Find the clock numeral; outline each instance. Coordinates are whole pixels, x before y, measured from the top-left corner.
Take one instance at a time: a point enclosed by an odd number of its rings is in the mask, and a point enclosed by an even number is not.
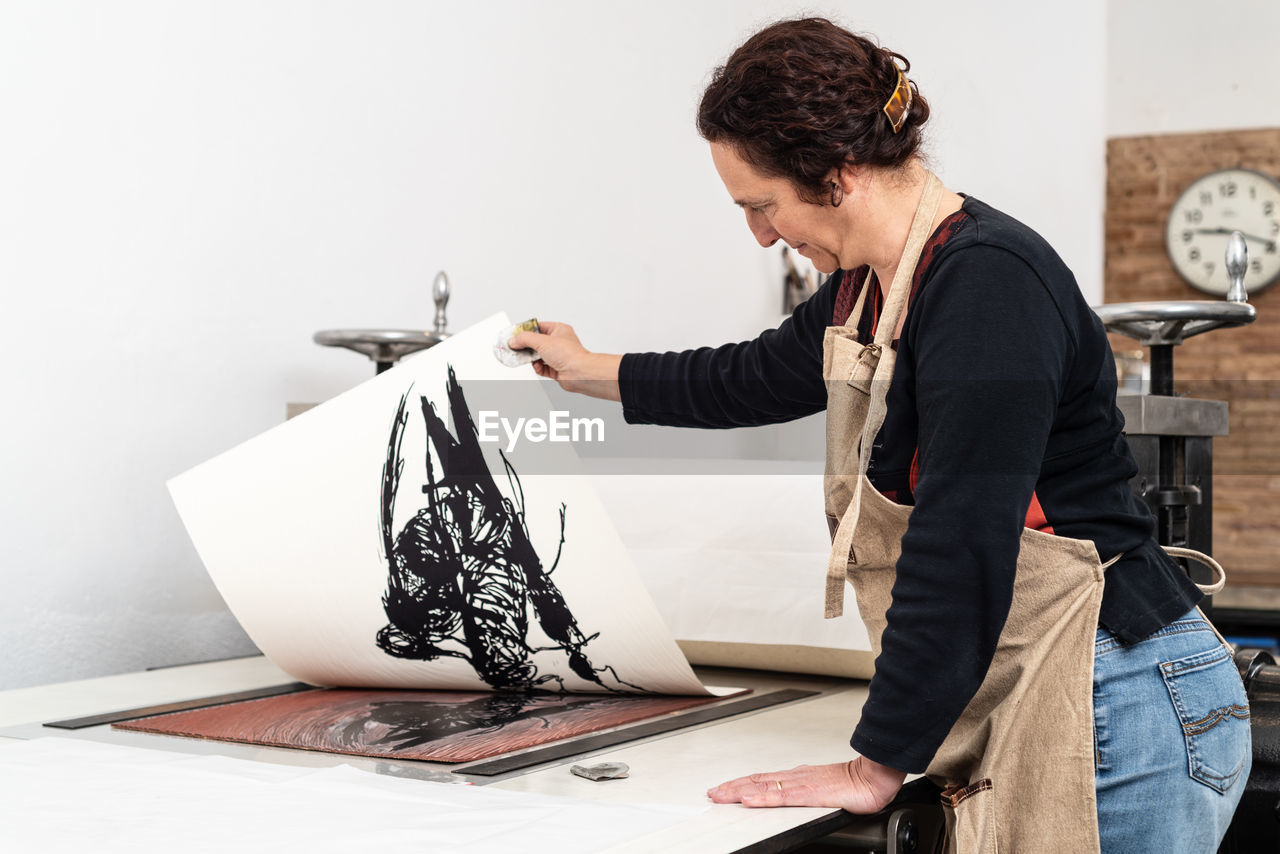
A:
[[[1250,185],[1249,190],[1250,200],[1256,200],[1257,196],[1257,189],[1256,185]]]
[[[1203,205],[1211,205],[1213,197],[1211,192],[1201,192],[1199,196],[1200,204]]]
[[[1253,259],[1250,263],[1250,269],[1256,274],[1262,274],[1262,265],[1260,259]]]
[[[1203,212],[1199,209],[1192,209],[1184,213],[1187,223],[1192,224],[1200,224],[1203,220]]]
[[[1182,231],[1182,239],[1184,243],[1190,243],[1194,236],[1193,232],[1189,230]]]
[[[1270,230],[1272,235],[1280,234],[1280,221],[1272,221]]]
[[[1201,254],[1199,248],[1195,247],[1192,247],[1189,253],[1189,258],[1192,262],[1199,261]]]
[[[1219,185],[1219,193],[1225,197],[1230,198],[1235,196],[1237,189],[1237,184],[1232,181],[1228,181]]]
[[[1274,241],[1267,244],[1265,251],[1268,254],[1277,254],[1277,243]]]
[[[1211,278],[1213,274],[1216,265],[1212,262],[1205,262],[1203,265],[1205,272],[1205,278]]]
[[[1275,205],[1273,201],[1266,201],[1263,205],[1263,212],[1265,216],[1270,216],[1274,213]]]

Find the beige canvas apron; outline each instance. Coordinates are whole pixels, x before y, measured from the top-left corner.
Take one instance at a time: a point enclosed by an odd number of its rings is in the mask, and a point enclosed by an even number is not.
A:
[[[1094,644],[1103,589],[1103,567],[1092,542],[1023,529],[1011,608],[987,675],[925,772],[944,789],[943,798],[948,814],[948,851],[963,854],[1066,852],[1099,852],[1093,757],[1092,686]],[[877,657],[901,547],[911,508],[893,503],[878,492],[866,476],[872,443],[884,420],[887,392],[896,356],[891,344],[907,302],[914,270],[935,217],[942,187],[930,172],[905,249],[879,319],[873,344],[859,344],[856,327],[868,289],[865,284],[850,319],[854,325],[827,328],[824,341],[824,377],[828,386],[825,501],[834,541],[827,577],[826,617],[842,614],[845,577],[850,581]],[[1170,549],[1180,555],[1203,559],[1221,575],[1221,568],[1199,553]],[[1207,593],[1222,587],[1220,577]]]

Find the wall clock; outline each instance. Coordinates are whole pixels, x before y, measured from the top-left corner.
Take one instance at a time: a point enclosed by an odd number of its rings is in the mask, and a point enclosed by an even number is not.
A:
[[[1280,280],[1280,253],[1276,244],[1280,239],[1280,180],[1255,170],[1235,168],[1210,172],[1197,179],[1183,191],[1171,208],[1166,227],[1166,251],[1175,270],[1194,288],[1219,297],[1225,296],[1229,286],[1224,259],[1228,238],[1233,229],[1244,233],[1248,250],[1248,267],[1245,277],[1245,286],[1250,295]]]

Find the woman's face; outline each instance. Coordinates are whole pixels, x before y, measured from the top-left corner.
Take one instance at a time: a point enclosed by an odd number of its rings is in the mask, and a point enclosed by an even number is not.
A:
[[[711,143],[711,150],[716,169],[735,203],[744,210],[749,228],[761,246],[769,247],[781,239],[795,251],[809,259],[820,272],[828,275],[841,267],[840,259],[845,237],[849,232],[848,212],[839,207],[809,203],[800,198],[791,182],[783,178],[766,177],[739,156],[731,146],[723,143]]]

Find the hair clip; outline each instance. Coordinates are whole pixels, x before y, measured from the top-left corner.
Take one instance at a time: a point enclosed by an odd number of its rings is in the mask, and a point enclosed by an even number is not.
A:
[[[890,121],[893,132],[897,134],[905,123],[913,102],[913,90],[910,82],[899,67],[896,87],[892,95],[883,107],[883,111]]]

